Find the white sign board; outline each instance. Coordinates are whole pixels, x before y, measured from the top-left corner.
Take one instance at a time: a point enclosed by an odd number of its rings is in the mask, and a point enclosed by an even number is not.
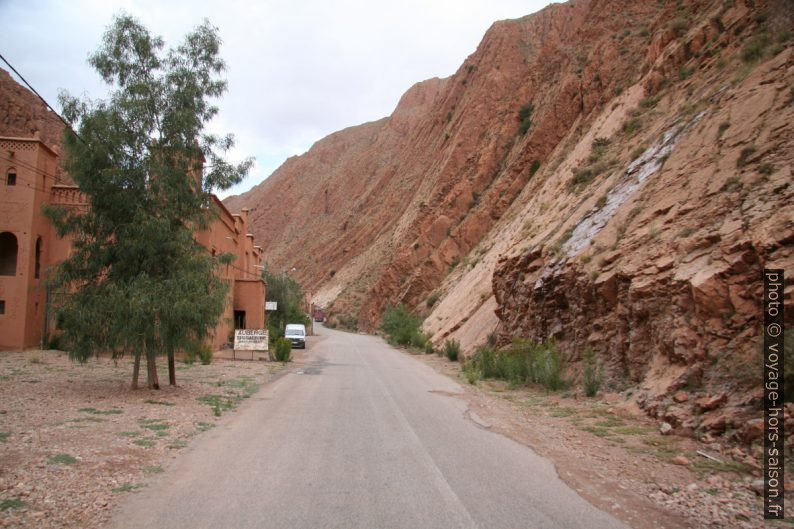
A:
[[[235,329],[234,346],[234,350],[239,351],[268,351],[268,329]]]
[[[277,309],[277,302],[273,301],[266,301],[265,304],[265,310],[268,311],[276,311]]]

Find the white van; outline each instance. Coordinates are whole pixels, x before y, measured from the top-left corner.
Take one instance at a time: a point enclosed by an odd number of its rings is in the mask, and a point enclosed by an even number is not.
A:
[[[286,324],[285,331],[284,335],[286,339],[290,340],[293,347],[305,348],[305,344],[306,330],[304,324]]]

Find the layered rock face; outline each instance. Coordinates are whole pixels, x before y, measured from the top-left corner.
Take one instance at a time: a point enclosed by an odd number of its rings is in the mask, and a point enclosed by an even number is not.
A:
[[[424,327],[437,343],[457,337],[469,353],[490,335],[502,344],[514,337],[541,339],[555,336],[568,362],[571,381],[579,376],[578,361],[589,346],[605,364],[609,388],[628,389],[638,405],[684,432],[728,433],[745,441],[756,435],[746,420],[758,403],[762,268],[790,270],[786,288],[787,317],[791,324],[794,224],[792,165],[794,154],[794,58],[792,54],[792,11],[787,1],[620,2],[585,0],[555,5],[522,19],[494,23],[478,48],[451,78],[420,83],[407,92],[391,117],[330,135],[302,156],[291,159],[251,192],[227,200],[233,208],[251,207],[255,233],[274,267],[292,269],[341,322],[372,330],[385,304],[403,303],[426,316]]]

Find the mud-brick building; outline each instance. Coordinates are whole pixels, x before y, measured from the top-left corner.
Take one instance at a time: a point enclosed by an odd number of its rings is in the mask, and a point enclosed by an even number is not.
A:
[[[54,323],[48,309],[48,295],[45,285],[46,269],[68,257],[71,250],[71,240],[58,238],[54,227],[42,213],[43,204],[58,204],[73,208],[87,208],[85,197],[77,186],[59,172],[58,148],[48,146],[35,134],[30,137],[0,136],[0,349],[18,349],[36,347],[45,343]],[[216,350],[231,340],[234,328],[264,328],[265,282],[260,278],[264,251],[256,245],[249,231],[247,209],[238,214],[231,214],[217,197],[212,197],[218,216],[206,231],[197,234],[197,240],[213,255],[229,252],[237,257],[232,263],[222,267],[221,276],[231,283],[226,310],[207,341]]]

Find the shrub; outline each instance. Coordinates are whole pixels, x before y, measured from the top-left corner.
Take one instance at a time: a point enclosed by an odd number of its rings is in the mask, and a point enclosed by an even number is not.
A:
[[[601,364],[597,362],[594,351],[589,346],[585,352],[583,362],[583,385],[585,393],[588,397],[595,397],[603,382],[603,368]]]
[[[695,65],[691,66],[682,65],[679,69],[678,74],[680,80],[685,80],[689,78],[695,71],[696,69]]]
[[[47,348],[53,350],[61,350],[62,346],[61,339],[61,333],[52,333],[49,337],[47,344]]]
[[[635,118],[630,118],[625,121],[622,126],[622,129],[624,133],[630,136],[634,135],[638,131],[640,130],[642,123],[639,118],[633,117]]]
[[[660,95],[655,97],[647,97],[642,99],[639,103],[639,107],[646,109],[652,108],[656,106],[660,99]]]
[[[741,167],[746,165],[749,160],[756,151],[757,150],[755,146],[751,145],[743,148],[737,161],[737,167]]]
[[[601,195],[597,201],[596,203],[596,207],[600,209],[604,207],[607,203],[608,198],[606,193],[602,195]]]
[[[460,344],[458,340],[453,339],[445,341],[443,348],[444,355],[451,361],[458,361],[460,353]]]
[[[409,345],[413,343],[414,338],[419,332],[419,328],[421,321],[419,317],[409,312],[405,306],[401,305],[394,307],[387,307],[382,314],[380,329],[386,334],[388,343],[403,345]]]
[[[427,340],[424,348],[425,354],[433,354],[435,351],[432,342],[429,340]]]
[[[204,344],[199,347],[197,351],[199,359],[203,365],[209,365],[212,361],[213,357],[213,353],[209,345]]]
[[[765,49],[769,45],[770,41],[768,34],[762,33],[753,38],[743,47],[740,55],[742,60],[747,63],[755,62],[763,57]]]
[[[534,106],[532,102],[528,102],[528,103],[521,107],[518,114],[519,128],[518,134],[523,135],[528,131],[532,124],[531,116],[534,110]]]
[[[497,351],[487,346],[478,347],[471,361],[476,367],[480,375],[484,378],[496,378],[506,380],[513,384],[535,383],[552,390],[562,389],[566,384],[562,376],[564,368],[562,357],[557,348],[553,339],[542,342],[536,342],[529,340],[514,340],[512,345],[505,349]]]
[[[475,363],[471,361],[464,361],[463,364],[463,372],[469,384],[475,385],[480,376],[480,374]]]
[[[537,172],[541,165],[540,161],[536,159],[532,163],[530,167],[529,176],[532,177]]]
[[[440,295],[438,292],[434,292],[429,295],[426,301],[426,304],[428,308],[432,308],[437,302],[440,297]]]
[[[689,26],[689,24],[687,20],[683,18],[676,18],[670,22],[669,26],[672,31],[676,37],[680,37],[685,34]]]
[[[291,362],[291,351],[292,345],[289,339],[283,338],[279,338],[275,341],[275,345],[273,353],[273,360],[280,362]]]
[[[411,345],[416,348],[423,349],[425,348],[428,341],[428,337],[421,332],[417,332],[411,339]]]
[[[718,126],[718,131],[717,136],[718,140],[730,126],[730,122],[726,121],[724,121]]]

